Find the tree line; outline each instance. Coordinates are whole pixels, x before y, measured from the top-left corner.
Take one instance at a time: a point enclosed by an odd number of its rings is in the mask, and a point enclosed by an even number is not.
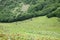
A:
[[[47,16],[48,18],[55,17],[59,17],[60,19],[60,0],[1,0],[0,3],[0,22],[11,22],[15,21],[28,19],[33,17],[42,16]],[[20,7],[21,9],[20,4],[22,3],[27,4],[31,5],[30,6],[27,12],[20,11],[20,9],[19,9],[14,13],[13,13],[10,11],[15,9],[13,8]],[[19,15],[16,14],[20,13],[19,14]]]

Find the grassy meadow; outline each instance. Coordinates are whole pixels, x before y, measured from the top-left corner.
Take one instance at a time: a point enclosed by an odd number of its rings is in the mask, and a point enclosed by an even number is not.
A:
[[[0,40],[60,40],[60,0],[0,0]]]
[[[59,21],[60,19],[56,17],[48,18],[45,16],[41,16],[43,17],[39,17],[28,19],[29,20],[20,21],[9,23],[0,23],[0,40],[60,40],[60,22]]]

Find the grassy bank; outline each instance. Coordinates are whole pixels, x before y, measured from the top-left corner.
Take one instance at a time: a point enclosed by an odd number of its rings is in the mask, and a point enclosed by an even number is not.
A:
[[[48,18],[45,16],[41,17],[38,17],[26,20],[22,21],[19,21],[11,23],[0,23],[0,34],[7,34],[5,35],[9,34],[8,37],[12,37],[13,36],[15,35],[15,38],[13,37],[14,39],[18,40],[16,39],[19,38],[19,40],[60,40],[60,22],[59,21],[60,19],[56,17],[50,18]],[[19,37],[17,36],[16,35],[20,34],[18,35],[21,35]],[[4,38],[6,37],[1,37]],[[22,37],[22,38],[21,39],[21,37]],[[7,39],[8,39],[8,38],[7,37]],[[13,39],[12,38],[12,40],[13,40]],[[11,35],[12,35],[12,36],[11,36]]]

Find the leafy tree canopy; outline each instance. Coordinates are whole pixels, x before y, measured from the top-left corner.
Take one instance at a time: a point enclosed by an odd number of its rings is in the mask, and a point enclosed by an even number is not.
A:
[[[45,16],[45,14],[48,18],[53,17],[59,17],[60,19],[60,0],[0,0],[0,22],[11,22],[19,20],[22,20],[34,17],[41,16]],[[25,11],[21,11],[22,6],[23,4],[26,5],[30,5],[27,11],[23,12]]]

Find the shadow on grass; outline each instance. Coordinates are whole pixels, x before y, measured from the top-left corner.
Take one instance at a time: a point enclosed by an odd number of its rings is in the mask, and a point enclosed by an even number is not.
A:
[[[12,21],[0,21],[0,23],[11,23],[15,22],[22,21],[26,20],[31,19],[32,22],[32,18],[39,17],[41,16],[39,15],[40,16],[31,17],[23,18],[22,16],[22,19],[15,19]],[[49,17],[45,16],[48,18],[52,18],[53,17]],[[60,17],[56,17],[59,18],[60,18]],[[43,16],[44,16],[44,15],[43,14]],[[60,21],[59,20],[59,22],[60,22]]]

